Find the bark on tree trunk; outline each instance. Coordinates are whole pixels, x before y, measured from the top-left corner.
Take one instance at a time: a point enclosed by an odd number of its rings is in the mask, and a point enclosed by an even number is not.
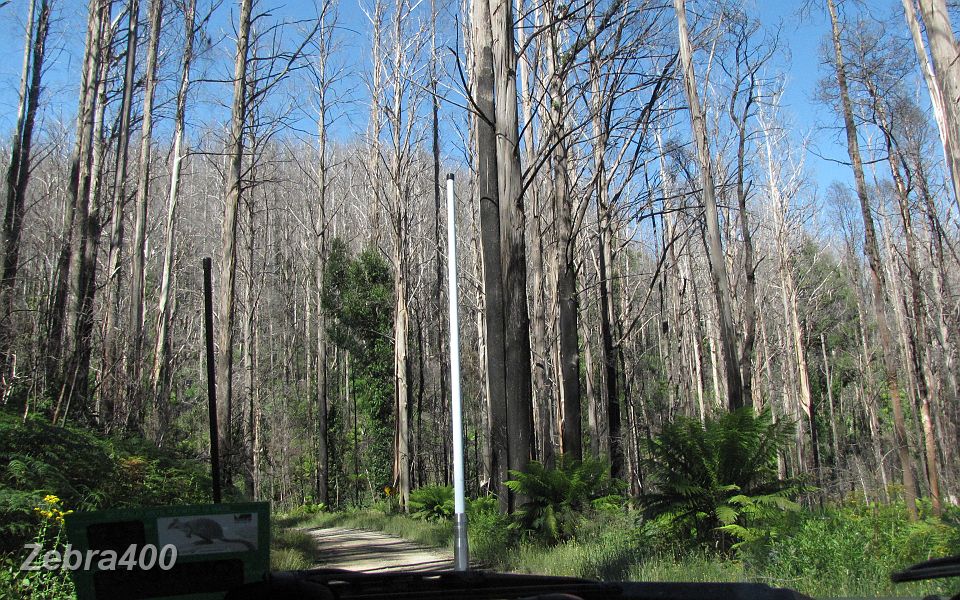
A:
[[[449,358],[445,333],[444,320],[443,281],[445,272],[443,268],[444,244],[442,220],[444,208],[441,192],[442,182],[440,172],[441,168],[439,120],[440,97],[438,93],[439,76],[437,68],[439,61],[436,36],[437,30],[437,11],[436,0],[431,0],[431,80],[432,151],[433,165],[434,218],[435,267],[436,271],[435,292],[434,296],[436,320],[436,350],[438,357],[438,394],[445,399],[448,387],[447,376],[449,369]],[[416,451],[422,456],[422,447],[418,444]],[[424,350],[421,346],[420,354],[422,363]],[[422,434],[418,425],[418,436]],[[421,388],[425,384],[421,381]],[[425,482],[421,479],[421,485]]]
[[[826,393],[828,401],[833,454],[833,468],[838,471],[841,467],[841,453],[837,428],[837,420],[835,410],[835,405],[833,391],[833,379],[827,352],[826,347],[825,336],[821,331],[820,341],[826,388]]]
[[[598,277],[601,350],[600,354],[602,397],[600,422],[606,428],[598,432],[602,454],[608,454],[611,465],[611,476],[622,480],[626,475],[622,436],[620,398],[620,375],[617,368],[618,349],[614,341],[614,327],[618,320],[615,300],[612,211],[609,200],[604,155],[607,135],[599,118],[594,121],[594,134],[600,134],[594,146],[594,167],[596,174],[595,188],[598,224]]]
[[[94,116],[96,105],[105,22],[109,22],[109,15],[112,0],[99,0],[89,6],[86,42],[80,89],[80,99],[77,116],[77,132],[74,150],[70,160],[69,196],[65,205],[60,237],[57,241],[58,255],[48,309],[44,350],[47,391],[49,397],[58,399],[53,418],[56,423],[62,408],[60,396],[66,368],[64,358],[66,341],[64,331],[68,321],[67,306],[74,255],[73,246],[75,229],[80,229],[81,213],[85,210],[90,180],[90,167]]]
[[[251,193],[246,203],[246,226],[247,232],[246,249],[246,276],[243,280],[242,348],[242,383],[247,402],[243,411],[246,417],[243,424],[244,437],[250,441],[250,453],[243,455],[241,472],[244,481],[245,493],[254,500],[258,499],[256,493],[257,469],[254,442],[254,423],[256,407],[255,344],[255,332],[254,323],[256,316],[257,295],[255,291],[255,236],[254,199]],[[281,272],[281,283],[284,277]]]
[[[960,71],[957,64],[958,50],[945,0],[918,0],[926,30],[934,68],[934,75],[932,79],[940,90],[945,127],[940,131],[946,149],[949,154],[948,167],[952,176],[956,203],[960,206],[960,104]],[[931,99],[935,107],[937,106],[937,95],[931,93]],[[903,0],[906,9],[906,2],[911,0]]]
[[[374,184],[369,186],[370,192],[368,214],[370,231],[370,242],[373,247],[380,248],[382,234],[380,221],[383,201],[379,193],[379,187],[375,184],[381,181],[381,157],[380,138],[383,126],[380,103],[375,101],[370,103],[371,111],[369,126],[370,130],[369,135],[370,145],[367,167],[369,172],[370,180]],[[383,21],[385,9],[382,1],[376,0],[370,17],[372,29],[372,77],[370,93],[370,98],[380,98],[383,93],[383,66],[381,62]]]
[[[158,416],[158,441],[165,432],[168,420],[170,357],[169,329],[171,317],[171,283],[173,267],[174,242],[177,218],[177,207],[179,201],[185,130],[185,115],[187,94],[189,90],[195,28],[196,0],[188,0],[184,8],[185,47],[181,65],[181,76],[177,95],[169,195],[167,199],[163,257],[158,304],[157,331],[151,380],[152,394],[155,412]],[[135,241],[135,254],[139,247]],[[132,291],[131,298],[136,298]]]
[[[559,329],[559,363],[561,379],[562,448],[564,455],[578,461],[582,459],[582,444],[580,390],[580,364],[578,330],[578,310],[575,261],[576,241],[573,229],[573,212],[570,186],[566,123],[566,65],[561,62],[566,60],[562,45],[562,35],[554,25],[549,43],[552,72],[548,74],[550,107],[548,138],[553,148],[551,159],[554,225],[556,229],[558,321]],[[552,13],[552,5],[548,4],[548,11]]]
[[[92,347],[92,338],[94,322],[94,303],[97,262],[96,258],[102,227],[100,210],[104,165],[107,149],[107,142],[104,129],[105,112],[107,101],[107,76],[111,60],[112,32],[110,25],[110,6],[105,6],[101,23],[103,28],[101,52],[107,52],[107,57],[98,61],[95,92],[96,98],[91,131],[92,145],[88,184],[85,190],[86,196],[79,199],[77,218],[78,237],[77,246],[72,255],[69,283],[70,301],[67,310],[67,340],[71,343],[70,357],[66,364],[63,381],[55,410],[54,421],[59,416],[64,422],[72,402],[82,403],[80,409],[86,411],[89,394],[89,369]]]
[[[960,199],[960,153],[957,149],[957,142],[947,121],[944,93],[943,87],[928,58],[919,23],[917,16],[915,4],[916,0],[902,0],[905,18],[912,39],[919,63],[928,91],[941,142],[941,146],[950,176],[954,198]]]
[[[492,47],[493,41],[492,24],[488,0],[473,0],[472,8],[476,93],[476,106],[477,182],[479,202],[481,256],[483,267],[484,310],[487,386],[486,393],[490,426],[490,469],[493,480],[491,486],[498,494],[501,510],[509,510],[509,493],[504,483],[507,479],[510,462],[507,429],[505,333],[499,204],[497,140],[495,103],[496,97]]]
[[[130,424],[137,428],[139,414],[130,397],[119,391],[128,384],[117,358],[122,330],[118,327],[119,301],[122,283],[120,266],[123,244],[131,113],[135,73],[139,23],[139,0],[128,0],[127,5],[127,31],[125,69],[116,160],[111,213],[111,228],[108,251],[106,297],[104,303],[106,313],[103,326],[103,354],[98,393],[107,400],[99,402],[110,406],[127,405],[123,413],[129,420],[112,424],[122,430]]]
[[[401,220],[396,226],[395,235],[395,248],[393,258],[395,271],[394,280],[395,307],[394,314],[394,365],[397,430],[394,482],[398,487],[400,503],[405,512],[409,510],[410,478],[410,454],[409,391],[407,345],[409,313],[406,296],[406,232],[404,200],[400,189],[394,189],[395,201],[394,209]],[[399,174],[395,170],[394,177]],[[397,163],[394,168],[400,168]]]
[[[329,410],[327,372],[327,328],[325,312],[322,305],[324,268],[327,256],[327,173],[327,77],[326,62],[329,56],[323,52],[319,58],[319,73],[317,131],[318,146],[317,155],[317,220],[315,224],[315,233],[316,237],[314,271],[316,311],[316,361],[315,365],[316,393],[316,445],[317,451],[316,502],[329,505],[329,472],[330,468],[329,451],[328,414]],[[327,19],[325,9],[320,19]]]
[[[527,281],[524,222],[525,218],[520,165],[516,70],[517,61],[514,40],[514,16],[511,0],[488,0],[492,27],[495,86],[495,114],[500,224],[504,321],[511,324],[504,337],[505,361],[509,368],[505,373],[509,465],[512,470],[525,471],[531,455],[532,429],[532,403],[529,322],[526,289]]]
[[[933,300],[935,307],[934,313],[935,325],[934,332],[940,351],[938,363],[943,366],[939,370],[942,375],[940,407],[955,406],[958,392],[958,383],[954,357],[955,347],[950,330],[950,315],[947,314],[946,299],[952,297],[952,289],[945,271],[943,235],[935,205],[930,194],[926,176],[920,157],[916,157],[918,185],[924,208],[930,242],[929,255],[935,273],[932,279],[934,289]],[[956,464],[957,448],[955,428],[951,437],[940,436],[940,448],[944,451],[945,457],[941,464]],[[950,416],[941,412],[939,423],[949,422]],[[945,474],[945,489],[949,489],[947,481],[949,470]]]
[[[536,453],[540,461],[553,466],[554,460],[551,409],[553,402],[551,382],[547,374],[550,362],[550,344],[547,332],[548,313],[546,283],[546,267],[544,257],[544,211],[543,200],[538,181],[533,181],[526,190],[526,200],[531,208],[531,217],[527,222],[530,275],[531,281],[531,357],[533,365],[532,384],[535,408],[537,443]],[[522,118],[522,123],[533,123],[535,85],[530,65],[539,59],[541,43],[538,37],[528,38],[522,25],[517,30],[517,44],[521,47],[529,43],[529,48],[526,55],[518,57]],[[533,125],[523,129],[523,160],[528,163],[535,160],[538,150]],[[530,7],[534,14],[534,27],[539,26],[543,12],[540,7]],[[527,8],[523,0],[517,0],[517,12],[521,15],[526,14]]]
[[[393,86],[392,108],[389,115],[393,141],[390,179],[392,184],[392,197],[393,253],[395,310],[394,315],[394,360],[396,427],[396,440],[394,474],[394,483],[399,489],[399,501],[404,511],[408,512],[411,487],[410,418],[411,409],[408,353],[409,313],[407,284],[409,223],[407,206],[409,188],[404,156],[407,151],[402,138],[403,89],[396,81]],[[393,75],[397,78],[404,67],[402,36],[403,13],[398,9],[394,21],[394,40]]]
[[[125,360],[129,383],[127,396],[139,409],[143,409],[144,391],[142,380],[144,313],[145,257],[147,210],[150,182],[150,162],[153,128],[153,108],[157,74],[158,52],[163,10],[163,0],[151,0],[149,7],[150,37],[147,55],[144,104],[137,178],[137,191],[135,205],[130,288],[129,324],[130,328]],[[151,408],[148,430],[154,440],[160,440],[166,427],[165,407],[155,404]],[[186,53],[192,52],[192,23],[187,33]],[[187,7],[186,11],[192,13],[195,8]]]
[[[740,231],[743,243],[743,265],[745,277],[743,304],[743,322],[744,330],[743,343],[740,354],[739,365],[742,382],[743,405],[753,406],[753,357],[756,338],[756,271],[752,235],[750,229],[747,202],[748,189],[745,183],[745,159],[748,134],[746,124],[754,97],[754,91],[752,85],[748,91],[749,95],[738,121],[737,172],[737,183],[736,190],[738,203]]]
[[[906,349],[910,356],[910,367],[913,372],[919,397],[927,471],[932,507],[935,515],[940,516],[942,512],[936,443],[930,397],[930,393],[935,385],[925,354],[929,352],[930,342],[927,326],[927,311],[923,297],[917,253],[907,186],[900,171],[898,160],[906,163],[894,141],[888,121],[877,91],[868,83],[876,107],[876,111],[884,136],[889,167],[894,181],[895,193],[902,223],[904,228],[906,265],[909,284],[914,326],[912,330],[904,323],[907,345]]]

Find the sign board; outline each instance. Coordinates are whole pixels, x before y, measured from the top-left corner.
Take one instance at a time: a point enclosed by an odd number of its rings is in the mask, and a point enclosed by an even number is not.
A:
[[[71,514],[66,517],[65,524],[68,544],[85,558],[83,567],[71,571],[77,590],[77,600],[103,600],[115,598],[189,600],[212,600],[222,598],[228,590],[245,583],[263,580],[269,572],[269,503],[227,503],[223,504],[131,508]],[[103,557],[112,555],[121,558],[113,565]],[[172,548],[176,548],[176,558],[171,562]]]

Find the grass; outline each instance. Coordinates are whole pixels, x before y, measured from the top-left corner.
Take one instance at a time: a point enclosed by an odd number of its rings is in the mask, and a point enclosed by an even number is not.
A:
[[[274,525],[271,529],[272,535],[270,553],[270,562],[271,570],[278,571],[307,569],[316,565],[313,559],[314,551],[314,542],[312,536],[305,531]]]
[[[578,577],[603,580],[624,580],[631,565],[639,559],[641,554],[628,531],[621,528],[612,528],[595,536],[583,537],[553,546],[548,546],[532,543],[521,543],[513,559],[512,570],[525,573]]]

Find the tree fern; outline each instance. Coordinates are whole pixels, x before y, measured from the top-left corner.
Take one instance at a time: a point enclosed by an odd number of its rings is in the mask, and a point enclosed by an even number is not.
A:
[[[548,468],[536,461],[530,462],[527,472],[511,471],[512,480],[506,482],[507,487],[527,499],[518,511],[516,525],[523,531],[549,543],[555,543],[573,536],[577,523],[583,515],[593,509],[595,500],[602,506],[611,506],[615,504],[614,496],[621,486],[620,482],[609,477],[607,465],[602,461],[591,459],[575,461],[559,457],[556,468]]]
[[[774,422],[767,410],[757,414],[748,407],[703,422],[682,417],[667,425],[660,434],[649,443],[650,456],[648,466],[658,489],[640,499],[649,517],[668,515],[680,526],[693,532],[698,541],[724,549],[761,536],[763,532],[751,526],[767,511],[797,510],[795,497],[805,489],[799,479],[780,479],[777,470],[777,452],[790,436],[793,427],[785,421]]]
[[[454,495],[452,486],[424,486],[411,492],[409,503],[412,516],[419,519],[439,521],[451,518],[454,513]]]

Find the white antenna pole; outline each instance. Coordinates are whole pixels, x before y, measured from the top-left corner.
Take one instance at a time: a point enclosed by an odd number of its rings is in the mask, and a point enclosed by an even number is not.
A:
[[[465,489],[462,406],[461,398],[458,302],[455,218],[454,174],[448,174],[446,181],[447,192],[448,266],[449,331],[450,339],[451,415],[453,442],[455,527],[454,553],[455,571],[467,571],[469,560],[467,529],[467,517],[465,507]]]

